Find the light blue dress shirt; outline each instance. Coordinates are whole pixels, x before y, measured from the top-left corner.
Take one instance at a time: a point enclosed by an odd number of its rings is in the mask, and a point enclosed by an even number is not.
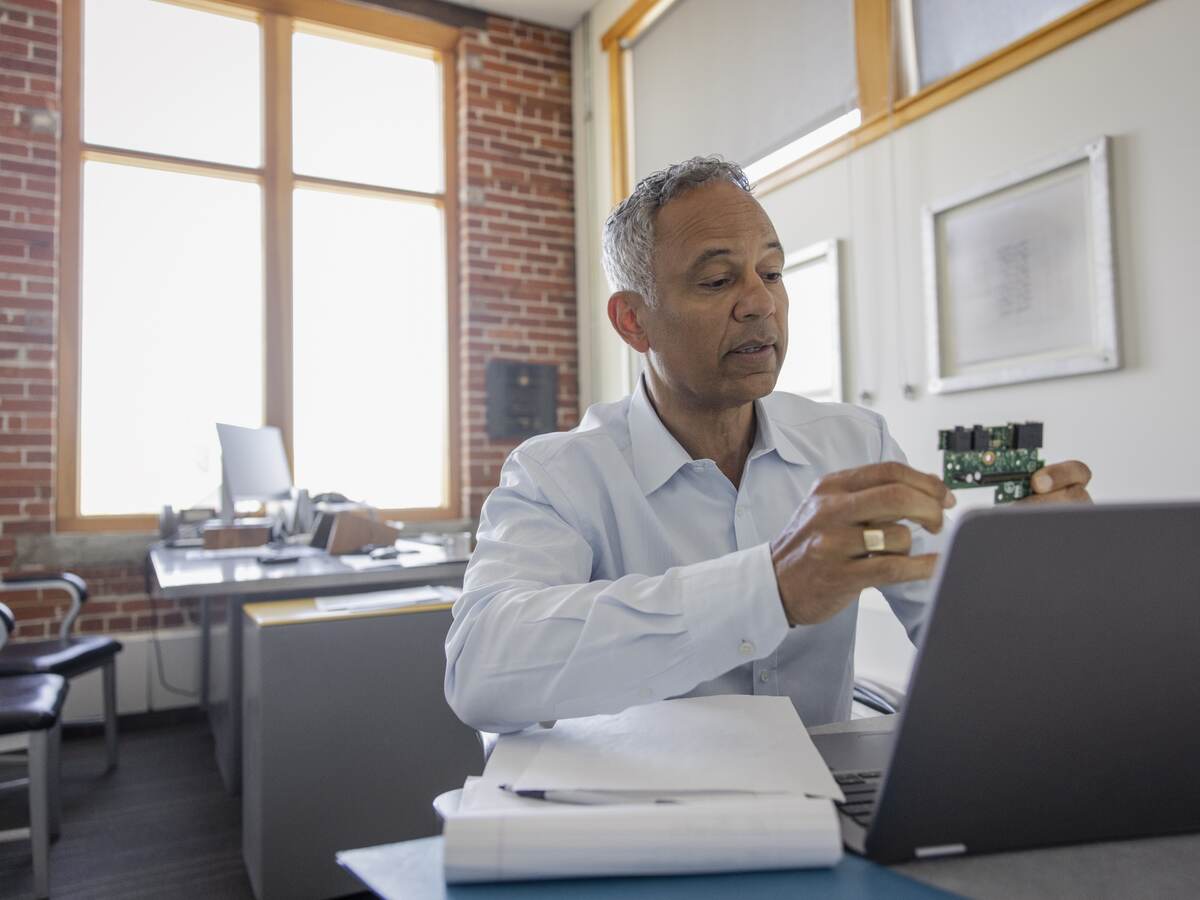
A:
[[[788,628],[767,544],[785,527],[819,478],[837,470],[905,458],[878,414],[846,404],[820,403],[779,391],[757,402],[757,433],[738,489],[710,460],[693,460],[657,417],[642,383],[630,398],[591,407],[575,431],[534,437],[513,451],[482,511],[477,541],[446,643],[446,698],[461,720],[484,731],[513,731],[546,720],[617,712],[633,705],[674,697],[733,693],[789,696],[807,726],[847,719],[850,714],[857,601],[820,625]],[[911,637],[927,603],[928,581],[881,588]],[[936,537],[914,527],[914,553],[936,551]]]

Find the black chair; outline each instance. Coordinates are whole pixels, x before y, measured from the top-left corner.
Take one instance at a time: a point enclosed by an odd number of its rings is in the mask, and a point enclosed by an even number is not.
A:
[[[49,839],[58,833],[61,815],[59,797],[59,748],[61,732],[60,715],[68,688],[66,680],[57,674],[32,674],[0,678],[0,735],[28,734],[28,777],[0,782],[0,791],[28,787],[30,812],[29,827],[7,831],[0,835],[0,840],[31,840],[35,894],[37,898],[49,897]],[[0,602],[0,649],[4,645],[15,624],[11,610]]]
[[[853,688],[853,701],[862,705],[880,714],[891,715],[897,714],[902,706],[905,698],[905,694],[890,686],[861,676],[856,678]]]
[[[115,657],[122,648],[120,643],[112,638],[100,636],[72,636],[71,631],[88,596],[87,586],[83,579],[73,573],[41,573],[25,575],[7,575],[0,582],[0,593],[21,590],[51,589],[64,590],[72,597],[72,605],[61,622],[58,638],[9,644],[0,653],[0,678],[18,675],[53,674],[69,679],[102,668],[104,719],[108,769],[116,768],[117,762],[117,719]]]

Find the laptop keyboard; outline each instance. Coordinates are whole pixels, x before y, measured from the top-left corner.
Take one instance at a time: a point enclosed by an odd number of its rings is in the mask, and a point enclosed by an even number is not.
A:
[[[868,828],[873,815],[877,792],[882,778],[881,771],[866,771],[864,772],[851,772],[835,773],[834,777],[846,798],[845,802],[836,804],[840,812],[848,816],[864,828]]]

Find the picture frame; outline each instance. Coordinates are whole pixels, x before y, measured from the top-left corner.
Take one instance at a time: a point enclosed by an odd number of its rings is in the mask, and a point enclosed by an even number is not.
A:
[[[939,394],[1112,370],[1120,368],[1110,186],[1110,139],[1104,135],[1071,152],[1064,153],[971,190],[922,208],[922,218],[929,394]]]
[[[841,402],[844,398],[842,331],[842,296],[839,243],[836,238],[812,244],[786,255],[783,268],[783,279],[789,295],[789,311],[787,352],[777,380],[776,389],[802,395],[812,400]]]

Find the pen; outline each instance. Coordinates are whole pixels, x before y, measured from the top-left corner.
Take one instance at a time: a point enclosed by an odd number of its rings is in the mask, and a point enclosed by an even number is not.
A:
[[[676,799],[656,797],[651,794],[632,792],[573,790],[518,790],[507,784],[501,784],[501,789],[520,797],[573,805],[607,805],[637,803],[676,804]]]

